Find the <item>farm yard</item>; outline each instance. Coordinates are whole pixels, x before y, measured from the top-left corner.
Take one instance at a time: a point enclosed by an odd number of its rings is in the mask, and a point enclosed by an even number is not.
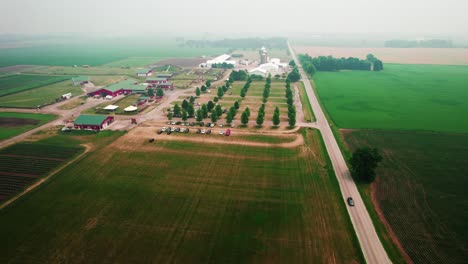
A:
[[[21,143],[9,147],[0,151],[0,202],[4,201],[29,185],[40,177],[45,175],[81,151],[83,148],[75,147],[68,147],[53,145],[25,143]]]
[[[57,117],[49,114],[38,114],[22,113],[4,112],[0,112],[0,140],[3,140],[15,136],[39,126],[53,120]]]
[[[109,114],[113,113],[118,114],[128,114],[132,115],[136,114],[145,108],[147,105],[138,106],[139,110],[138,110],[134,112],[125,112],[124,109],[129,106],[134,105],[136,106],[136,104],[141,95],[136,94],[132,94],[124,97],[115,101],[108,101],[106,100],[102,103],[90,109],[84,111],[83,113],[86,114]],[[120,106],[114,111],[109,111],[102,109],[111,104],[113,105]]]
[[[70,80],[65,81],[59,82],[52,84],[45,85],[37,88],[31,89],[8,95],[0,97],[0,107],[32,108],[56,102],[56,99],[60,98],[62,94],[71,93],[75,96],[83,93],[79,86],[74,86]]]
[[[359,48],[337,47],[304,46],[303,46],[294,45],[294,48],[297,53],[308,54],[313,57],[320,56],[325,56],[332,55],[339,58],[344,57],[355,57],[363,59],[365,58],[367,54],[374,54],[385,63],[406,64],[423,64],[456,65],[468,65],[468,49],[460,48]]]
[[[296,135],[303,138],[303,144],[287,147],[252,147],[242,143],[256,138],[244,139],[233,145],[161,140],[152,127],[137,127],[116,140],[117,135],[109,133],[99,140],[100,145],[80,160],[64,169],[38,191],[30,193],[4,211],[0,220],[0,232],[4,238],[0,246],[0,262],[27,262],[31,260],[42,262],[55,262],[61,259],[73,259],[78,262],[199,262],[225,263],[230,262],[257,262],[280,263],[288,262],[341,263],[363,262],[357,242],[340,196],[338,186],[329,164],[318,132],[314,130],[304,130]],[[153,144],[146,141],[149,135],[157,138]],[[85,142],[96,136],[76,137]]]
[[[465,85],[468,81],[468,66],[416,65],[408,65],[386,64],[383,72],[354,71],[330,72],[318,72],[314,78],[317,91],[324,106],[336,125],[342,128],[398,129],[409,130],[425,130],[447,132],[468,132],[468,119],[464,118],[468,112],[468,103],[462,98],[468,98],[468,90]]]
[[[468,135],[428,132],[365,130],[345,131],[344,137],[351,150],[365,146],[377,147],[383,156],[383,162],[377,171],[378,175],[377,181],[372,186],[366,185],[361,187],[367,195],[372,194],[374,203],[379,207],[388,224],[396,235],[404,249],[414,263],[464,263],[468,257],[468,225],[466,221],[468,217],[466,206],[468,199],[465,187],[468,183],[468,165],[466,161],[468,157]]]
[[[39,87],[58,82],[71,78],[67,77],[61,76],[53,76],[31,75],[9,75],[7,76],[0,77],[0,97],[3,96],[16,93],[27,90]]]

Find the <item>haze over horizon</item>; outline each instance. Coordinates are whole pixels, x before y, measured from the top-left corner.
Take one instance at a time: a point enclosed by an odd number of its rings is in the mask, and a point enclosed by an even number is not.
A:
[[[81,33],[114,35],[145,34],[160,32],[197,33],[209,32],[224,33],[251,33],[262,32],[266,34],[287,34],[305,32],[314,32],[320,34],[334,33],[383,34],[430,35],[451,37],[468,35],[464,27],[468,22],[468,17],[464,13],[468,8],[468,2],[453,0],[442,1],[438,0],[395,0],[391,2],[380,0],[360,0],[350,1],[342,0],[316,1],[292,0],[285,2],[272,2],[240,0],[233,2],[224,2],[209,0],[188,1],[184,0],[172,1],[162,1],[140,0],[119,2],[104,0],[97,1],[89,0],[74,1],[68,0],[18,0],[3,3],[0,12],[0,34],[42,34]]]

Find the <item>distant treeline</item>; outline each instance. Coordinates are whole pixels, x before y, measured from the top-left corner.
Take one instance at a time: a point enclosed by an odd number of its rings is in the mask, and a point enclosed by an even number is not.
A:
[[[270,38],[251,38],[231,39],[227,39],[211,41],[209,40],[188,40],[184,42],[183,46],[202,48],[210,47],[225,48],[237,49],[258,48],[264,46],[270,49],[274,48],[285,49],[287,48],[287,38],[275,37]]]
[[[299,59],[302,65],[304,70],[309,74],[313,76],[316,71],[328,71],[351,70],[379,71],[383,70],[383,62],[377,58],[372,54],[367,55],[366,61],[356,58],[351,57],[347,58],[335,58],[332,56],[326,56],[312,57],[307,54],[300,54]]]
[[[430,39],[428,40],[419,40],[421,41],[415,40],[390,40],[385,42],[385,47],[400,48],[414,48],[418,47],[429,48],[453,48],[454,46],[451,40],[434,39]]]
[[[229,64],[229,63],[224,62],[222,63],[212,64],[212,66],[210,67],[215,68],[229,69],[233,69],[234,67],[234,65],[233,64]]]

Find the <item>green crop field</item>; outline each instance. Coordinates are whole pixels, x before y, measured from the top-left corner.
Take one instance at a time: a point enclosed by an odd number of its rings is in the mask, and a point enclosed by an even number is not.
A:
[[[347,143],[352,150],[358,147],[366,146],[377,147],[383,155],[384,159],[378,171],[378,179],[373,187],[375,191],[375,197],[383,212],[385,218],[399,239],[404,249],[415,263],[465,263],[468,258],[468,196],[466,189],[468,182],[468,135],[428,132],[358,130],[350,132],[344,134]]]
[[[289,149],[270,147],[251,147],[244,145],[222,145],[159,140],[151,144],[138,135],[139,127],[111,144],[115,137],[100,138],[101,146],[55,176],[43,186],[1,212],[0,223],[0,263],[42,262],[134,263],[138,262],[173,263],[237,263],[256,262],[279,263],[359,263],[363,262],[348,216],[317,131],[309,130],[302,132],[306,138],[305,145]]]
[[[109,38],[99,40],[93,39],[81,41],[77,41],[67,44],[56,44],[40,45],[29,47],[10,48],[0,49],[0,67],[25,64],[32,65],[62,66],[85,65],[96,66],[108,64],[114,67],[119,67],[123,65],[118,61],[128,60],[128,66],[140,66],[132,57],[155,57],[160,58],[183,57],[192,57],[204,55],[219,55],[226,52],[226,49],[218,48],[198,48],[180,47],[177,43],[173,41],[157,39],[136,38],[116,39]]]
[[[42,125],[53,120],[56,116],[48,114],[38,114],[22,113],[4,112],[0,112],[0,141],[17,135]]]
[[[0,77],[0,97],[3,96],[35,88],[62,81],[71,77],[57,76],[31,75],[10,75],[8,76]]]
[[[0,97],[0,107],[12,107],[31,108],[35,108],[39,105],[45,105],[43,104],[53,103],[62,95],[67,93],[71,93],[75,96],[83,93],[79,86],[74,86],[70,80],[65,81],[56,83],[12,94]]]
[[[450,132],[468,132],[468,100],[468,66],[409,65],[386,64],[383,72],[354,71],[332,72],[318,72],[314,78],[321,101],[337,126],[344,128],[366,128],[387,129],[426,130]]]

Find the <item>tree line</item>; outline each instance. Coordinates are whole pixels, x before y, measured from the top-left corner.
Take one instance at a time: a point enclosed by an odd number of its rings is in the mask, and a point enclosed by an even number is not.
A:
[[[296,122],[296,109],[294,105],[293,93],[291,87],[291,80],[288,78],[287,77],[285,86],[286,88],[286,96],[288,108],[288,120],[289,124],[291,127],[295,126]]]
[[[300,54],[298,57],[304,69],[308,74],[312,76],[318,71],[328,71],[351,70],[379,71],[383,70],[383,62],[371,54],[367,55],[366,60],[362,60],[357,58],[352,57],[346,58],[336,58],[332,56],[326,56],[312,57],[307,54]]]

